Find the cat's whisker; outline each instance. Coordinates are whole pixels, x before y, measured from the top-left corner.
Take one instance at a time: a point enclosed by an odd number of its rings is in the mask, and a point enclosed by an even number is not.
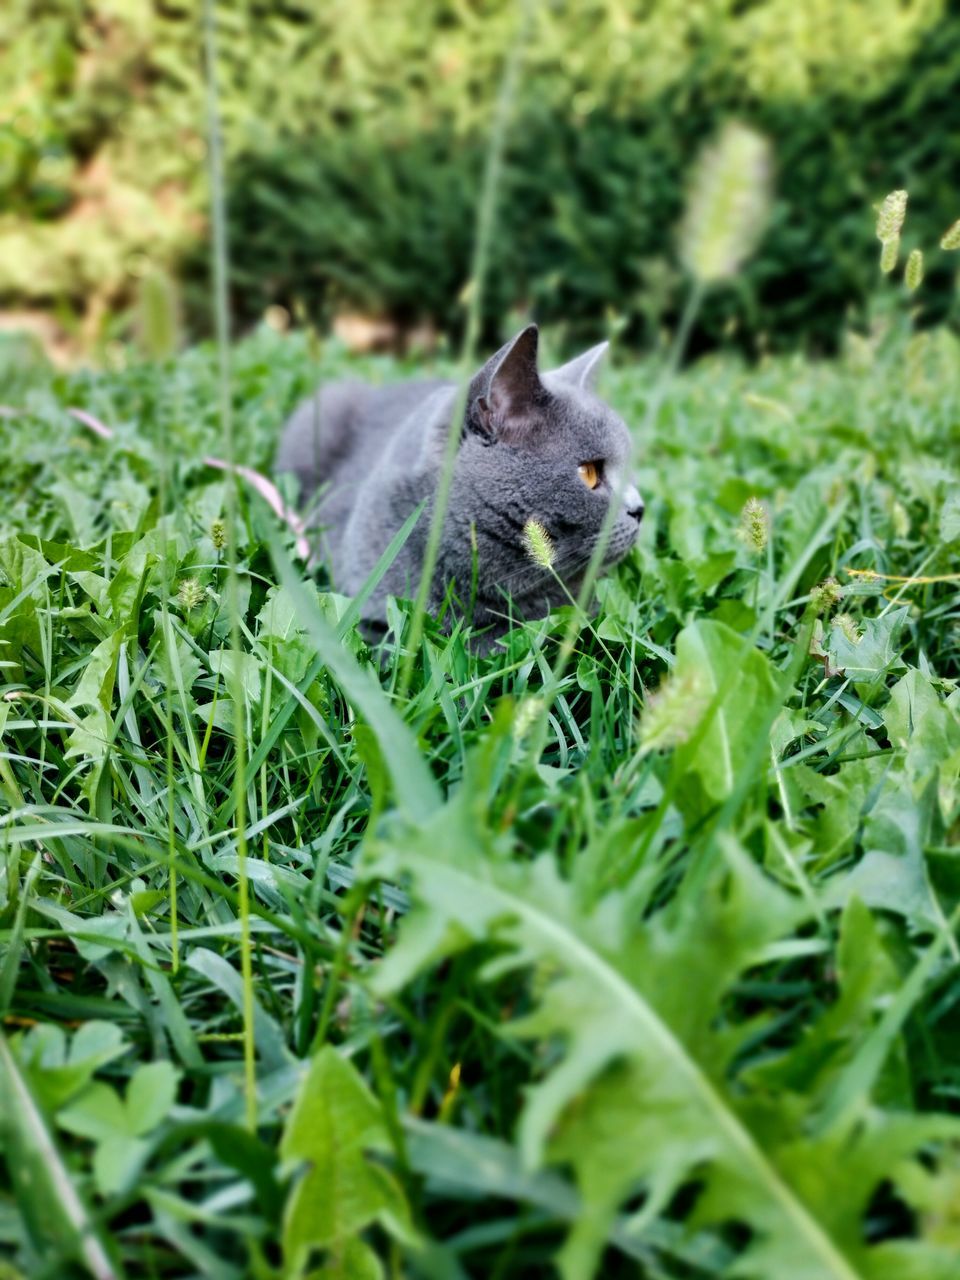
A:
[[[499,588],[514,595],[522,596],[539,587],[547,589],[555,586],[557,577],[563,582],[585,569],[589,562],[589,555],[585,556],[582,550],[578,549],[569,552],[555,560],[551,570],[546,570],[537,565],[529,563],[522,565],[512,572],[501,576],[496,583]]]

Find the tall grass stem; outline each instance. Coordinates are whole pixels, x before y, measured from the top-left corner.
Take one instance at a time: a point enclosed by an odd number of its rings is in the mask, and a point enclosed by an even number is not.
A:
[[[240,634],[237,545],[238,541],[238,492],[230,381],[228,285],[228,252],[225,185],[217,84],[215,0],[204,0],[203,17],[212,218],[212,253],[215,327],[218,358],[219,403],[223,456],[230,466],[226,480],[227,578],[231,649],[235,658],[228,675],[234,709],[236,767],[233,778],[234,823],[237,833],[238,873],[238,901],[241,930],[240,941],[242,989],[243,1045],[246,1123],[251,1132],[257,1128],[256,1070],[254,1032],[254,1007],[246,828],[246,699],[239,660]]]
[[[488,267],[508,129],[519,84],[522,61],[533,17],[535,0],[521,0],[516,36],[506,58],[490,136],[477,216],[471,273],[468,289],[466,323],[459,364],[458,389],[452,409],[449,428],[424,555],[423,565],[407,638],[407,649],[399,679],[398,692],[401,699],[408,692],[417,651],[420,643],[450,495],[463,418],[483,315],[483,291]]]

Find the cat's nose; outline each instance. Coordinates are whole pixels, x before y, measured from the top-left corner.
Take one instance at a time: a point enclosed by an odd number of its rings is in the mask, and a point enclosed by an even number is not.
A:
[[[629,485],[624,492],[624,503],[627,514],[639,523],[643,517],[645,505],[639,492],[634,485]]]

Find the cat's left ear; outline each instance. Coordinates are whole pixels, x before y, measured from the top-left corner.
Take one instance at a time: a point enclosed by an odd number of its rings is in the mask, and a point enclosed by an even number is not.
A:
[[[557,380],[589,391],[593,390],[601,365],[609,347],[609,341],[604,341],[551,372],[550,376]]]
[[[538,330],[536,325],[530,325],[502,347],[483,367],[471,382],[468,409],[468,423],[482,436],[489,440],[516,436],[524,430],[530,412],[546,394],[537,369]]]

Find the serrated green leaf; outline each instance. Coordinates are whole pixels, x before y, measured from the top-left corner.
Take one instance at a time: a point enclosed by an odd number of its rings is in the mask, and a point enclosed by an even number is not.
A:
[[[864,619],[859,638],[855,643],[840,627],[832,626],[828,638],[827,649],[832,667],[840,670],[856,683],[872,683],[878,681],[885,673],[902,665],[898,647],[899,634],[909,614],[908,608],[903,606],[873,618]]]
[[[646,1194],[639,1226],[652,1224],[688,1179],[705,1184],[689,1226],[702,1229],[736,1218],[752,1231],[730,1275],[790,1275],[792,1280],[859,1280],[872,1275],[861,1219],[871,1192],[921,1149],[931,1132],[946,1137],[959,1126],[944,1117],[926,1117],[922,1126],[906,1129],[878,1115],[871,1130],[857,1137],[848,1124],[805,1137],[802,1120],[811,1107],[802,1094],[745,1093],[746,1080],[733,1086],[728,1075],[751,1025],[731,1025],[721,1012],[729,987],[771,941],[789,930],[804,909],[770,884],[728,840],[724,843],[725,863],[696,903],[679,896],[676,905],[632,928],[616,895],[585,912],[547,857],[525,865],[498,858],[464,801],[453,801],[426,826],[370,845],[370,867],[381,874],[408,877],[416,907],[399,945],[379,968],[376,989],[393,993],[423,964],[475,944],[496,947],[501,958],[486,974],[535,965],[539,976],[534,1010],[513,1027],[514,1034],[563,1048],[544,1078],[529,1091],[519,1124],[520,1144],[528,1169],[554,1160],[574,1167],[585,1206],[558,1260],[568,1280],[591,1274],[612,1231],[617,1209],[628,1195]],[[839,1151],[855,1152],[862,1183],[849,1195]],[[881,1065],[893,1042],[883,1041]],[[868,1094],[876,1076],[866,1076]]]

